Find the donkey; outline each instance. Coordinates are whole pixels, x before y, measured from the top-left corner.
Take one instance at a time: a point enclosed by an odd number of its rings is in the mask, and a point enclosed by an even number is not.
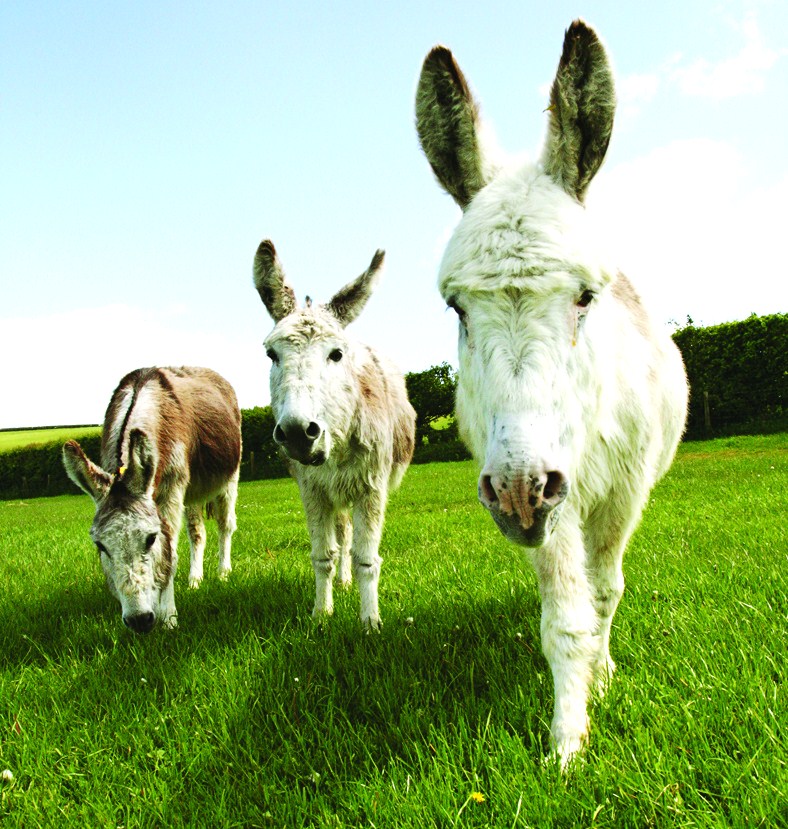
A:
[[[607,261],[594,237],[583,203],[587,188],[602,163],[612,131],[615,103],[613,76],[604,47],[591,28],[578,19],[566,30],[562,53],[550,95],[548,134],[539,162],[501,166],[486,146],[477,103],[450,50],[437,45],[424,60],[416,95],[417,128],[421,145],[439,182],[464,211],[439,265],[439,290],[459,321],[459,372],[456,412],[460,433],[481,466],[477,496],[506,538],[529,549],[542,600],[541,639],[554,681],[555,704],[550,744],[562,767],[586,744],[589,726],[587,708],[592,687],[602,693],[615,667],[609,653],[610,623],[623,592],[622,556],[654,483],[668,470],[684,428],[688,386],[679,352],[666,332],[653,323],[630,281]]]
[[[311,556],[317,591],[312,617],[319,619],[333,613],[333,580],[338,562],[341,585],[349,588],[352,572],[359,586],[361,623],[369,630],[379,630],[378,586],[382,561],[379,551],[388,493],[398,486],[412,458],[415,442],[415,412],[409,402],[403,375],[369,347],[354,340],[344,330],[361,312],[375,287],[385,254],[378,249],[366,271],[336,293],[327,304],[314,306],[308,296],[304,307],[300,309],[271,242],[266,240],[259,245],[254,261],[254,284],[275,325],[264,344],[272,364],[270,374],[271,405],[276,422],[273,438],[287,458],[299,487],[311,540]]]
[[[90,461],[76,441],[70,440],[63,446],[63,462],[70,479],[94,499],[96,510],[90,533],[97,548],[110,592],[121,602],[123,622],[136,633],[149,633],[157,620],[172,629],[177,623],[174,589],[179,531],[185,509],[191,552],[189,587],[198,588],[203,576],[203,556],[206,540],[203,513],[205,503],[216,518],[219,534],[219,576],[226,579],[231,569],[231,539],[236,526],[235,513],[241,453],[240,411],[233,388],[222,376],[205,367],[161,368],[156,367],[133,370],[121,380],[108,405],[103,426],[101,467]]]

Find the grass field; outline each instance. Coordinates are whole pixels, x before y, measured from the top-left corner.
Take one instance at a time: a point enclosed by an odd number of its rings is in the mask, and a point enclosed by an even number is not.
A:
[[[611,649],[619,668],[607,697],[592,708],[592,740],[583,760],[565,777],[543,761],[552,706],[551,678],[539,646],[539,604],[535,580],[520,551],[506,543],[475,500],[476,472],[470,462],[412,467],[389,507],[381,585],[382,634],[361,635],[356,591],[338,594],[335,617],[320,629],[308,617],[313,595],[308,539],[294,482],[286,480],[242,484],[230,582],[221,585],[211,572],[199,592],[187,591],[184,544],[176,592],[181,627],[138,638],[123,628],[115,601],[107,594],[87,532],[93,507],[86,495],[0,503],[0,766],[14,775],[0,786],[0,822],[3,827],[507,827],[776,827],[788,825],[788,695],[785,688],[788,663],[788,439],[786,435],[686,444],[669,476],[658,486],[625,561],[627,588],[615,622]]]
[[[65,441],[69,439],[80,439],[89,435],[101,434],[101,426],[90,426],[78,427],[67,427],[0,431],[0,452],[26,447],[35,444],[44,444],[56,441]]]

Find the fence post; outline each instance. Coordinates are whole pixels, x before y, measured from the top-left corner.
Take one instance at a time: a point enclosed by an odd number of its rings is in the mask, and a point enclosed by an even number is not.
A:
[[[709,395],[707,390],[704,390],[703,394],[704,404],[704,424],[706,432],[710,432],[711,428],[711,422],[709,400]]]
[[[253,450],[250,453],[250,480],[255,480],[254,472],[255,466],[255,454]]]

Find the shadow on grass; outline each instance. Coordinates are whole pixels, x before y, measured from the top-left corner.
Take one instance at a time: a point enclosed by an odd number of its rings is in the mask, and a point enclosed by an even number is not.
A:
[[[119,604],[101,583],[87,585],[82,589],[71,586],[29,598],[26,604],[17,603],[0,609],[0,668],[33,662],[52,663],[65,657],[89,660],[93,649],[112,643],[145,648],[168,639],[187,655],[196,648],[225,647],[250,630],[263,630],[271,625],[278,626],[298,616],[299,604],[303,604],[303,584],[272,578],[270,584],[204,583],[199,590],[189,591],[185,583],[176,585],[176,604],[179,616],[179,628],[170,632],[158,626],[148,635],[135,634],[123,625]]]
[[[143,637],[124,628],[117,603],[102,586],[67,589],[31,599],[27,606],[0,614],[0,667],[9,672],[33,665],[52,675],[46,681],[66,709],[73,704],[87,711],[106,712],[120,703],[148,712],[143,719],[165,706],[173,717],[194,716],[196,701],[207,702],[210,728],[228,736],[213,747],[206,778],[245,757],[251,768],[270,767],[282,785],[303,784],[311,768],[328,779],[359,773],[359,755],[369,768],[384,768],[394,757],[413,762],[413,751],[435,752],[435,741],[456,731],[457,723],[484,723],[516,733],[538,733],[533,757],[540,758],[545,748],[539,712],[550,709],[550,677],[538,644],[539,600],[530,591],[515,591],[500,598],[475,601],[471,596],[420,606],[416,622],[392,613],[380,634],[364,634],[357,616],[358,592],[337,595],[337,614],[321,626],[310,619],[311,588],[297,572],[272,571],[253,581],[233,577],[226,585],[209,578],[198,591],[176,590],[180,627],[173,632],[158,628]],[[58,684],[54,676],[64,673],[72,680]],[[79,702],[70,697],[74,686],[81,688]],[[459,732],[454,750],[466,750]]]

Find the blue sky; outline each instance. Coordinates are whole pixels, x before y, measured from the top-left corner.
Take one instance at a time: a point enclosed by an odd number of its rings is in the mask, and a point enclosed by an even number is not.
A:
[[[607,161],[589,193],[589,206],[605,217],[624,269],[652,304],[658,321],[711,323],[788,310],[788,276],[783,244],[786,228],[788,102],[788,4],[777,0],[643,4],[614,2],[288,3],[47,2],[7,0],[0,9],[0,428],[100,422],[112,390],[125,371],[149,364],[204,364],[218,369],[236,386],[242,407],[268,403],[268,366],[261,344],[272,325],[251,283],[251,260],[260,239],[272,238],[299,298],[308,293],[321,302],[364,269],[378,246],[388,251],[383,281],[353,330],[411,372],[456,359],[456,329],[435,288],[437,263],[460,212],[436,184],[417,143],[412,98],[423,57],[436,42],[451,47],[505,150],[537,154],[544,131],[547,90],[559,57],[565,27],[578,15],[593,24],[608,46],[616,72],[620,108]]]

